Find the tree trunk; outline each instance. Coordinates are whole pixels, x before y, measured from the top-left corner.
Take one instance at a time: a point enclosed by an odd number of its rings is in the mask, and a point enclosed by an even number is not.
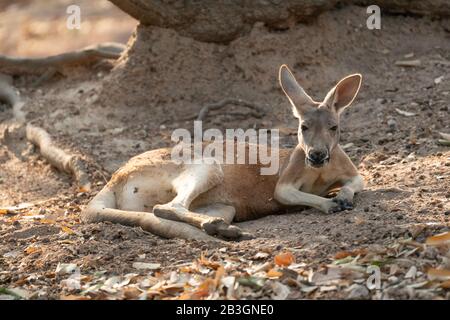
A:
[[[248,33],[256,22],[261,22],[274,29],[284,29],[297,22],[306,22],[326,10],[330,10],[343,1],[333,0],[204,0],[200,1],[196,0],[109,0],[121,9],[145,25],[153,25],[173,29],[182,35],[190,37],[200,41],[224,43],[231,41],[244,34]],[[367,5],[376,4],[380,6],[382,14],[389,12],[395,13],[440,16],[450,16],[450,2],[446,0],[347,0],[343,2],[347,4]]]

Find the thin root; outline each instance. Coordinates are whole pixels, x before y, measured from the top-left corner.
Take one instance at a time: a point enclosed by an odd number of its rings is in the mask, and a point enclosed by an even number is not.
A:
[[[41,58],[23,58],[0,55],[0,71],[11,74],[41,74],[49,68],[55,68],[70,65],[84,65],[96,62],[102,59],[118,59],[127,46],[119,43],[104,43],[96,45],[89,46],[79,50]]]
[[[246,100],[230,98],[226,98],[215,103],[205,105],[201,109],[198,115],[185,118],[184,120],[196,120],[201,121],[205,119],[210,111],[218,110],[228,105],[237,105],[246,107],[252,110],[249,114],[256,118],[261,118],[265,114],[263,110],[258,106]],[[230,114],[236,115],[237,113],[235,112]]]

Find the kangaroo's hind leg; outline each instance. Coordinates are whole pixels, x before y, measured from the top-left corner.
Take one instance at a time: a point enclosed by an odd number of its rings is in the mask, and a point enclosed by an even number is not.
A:
[[[152,213],[140,211],[140,207],[131,208],[124,210],[117,209],[116,202],[115,190],[109,186],[105,186],[89,203],[87,207],[82,211],[81,216],[82,222],[91,223],[103,221],[108,221],[125,225],[134,226],[140,226],[145,230],[165,238],[179,238],[212,241],[211,240],[217,241],[219,239],[209,236],[204,232],[188,224],[159,218]],[[134,198],[129,198],[128,200],[132,199],[139,203],[139,198],[135,196]]]
[[[185,169],[172,183],[173,189],[177,195],[173,200],[165,204],[155,205],[152,212],[157,216],[161,218],[184,222],[204,230],[211,235],[217,234],[224,237],[231,238],[239,238],[242,233],[240,229],[234,226],[230,226],[222,217],[215,217],[190,211],[189,208],[193,200],[203,193],[214,187],[223,181],[223,173],[219,164],[188,164]]]

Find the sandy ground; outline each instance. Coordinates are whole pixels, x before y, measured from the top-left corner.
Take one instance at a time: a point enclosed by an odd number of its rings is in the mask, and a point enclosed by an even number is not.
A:
[[[15,83],[27,101],[28,118],[47,129],[61,147],[85,158],[95,187],[91,193],[79,193],[69,177],[48,165],[23,138],[19,129],[10,128],[8,135],[0,137],[0,206],[35,203],[17,215],[0,217],[0,287],[19,290],[24,297],[50,299],[69,297],[110,298],[160,298],[180,297],[184,290],[152,288],[164,279],[166,286],[180,281],[171,278],[173,269],[180,274],[200,274],[204,278],[218,274],[219,267],[199,258],[201,253],[211,261],[224,265],[227,276],[240,279],[256,272],[253,268],[266,262],[284,275],[260,276],[268,281],[261,287],[241,284],[235,294],[236,298],[265,298],[277,291],[284,298],[449,298],[448,288],[433,282],[427,273],[430,268],[448,268],[448,251],[422,246],[427,237],[448,230],[450,215],[450,150],[437,144],[438,132],[450,132],[450,37],[448,20],[435,21],[425,18],[394,16],[383,17],[382,31],[366,30],[364,10],[355,6],[322,14],[316,22],[276,32],[257,24],[251,34],[224,45],[203,43],[179,36],[173,31],[155,28],[138,28],[129,41],[129,52],[116,62],[112,70],[103,67],[60,71],[59,75],[35,88],[29,88],[36,76],[15,78]],[[78,216],[81,209],[106,182],[114,171],[130,157],[153,148],[171,145],[170,136],[173,129],[180,127],[192,129],[192,121],[184,120],[198,112],[202,105],[230,96],[252,101],[266,112],[263,118],[255,118],[239,107],[213,112],[204,123],[204,127],[227,128],[280,128],[285,146],[295,144],[296,123],[276,80],[278,66],[283,63],[290,65],[307,91],[318,101],[342,76],[359,71],[364,78],[359,97],[342,117],[342,144],[366,180],[366,189],[356,196],[355,209],[332,215],[324,215],[313,209],[295,213],[273,216],[238,224],[258,237],[254,240],[221,244],[162,239],[138,229],[109,224],[82,225]],[[9,22],[18,12],[24,20],[37,8],[30,5],[8,7],[2,14],[0,33],[1,53],[22,55],[38,55],[62,52],[50,45],[54,38],[67,39],[65,32],[54,34],[38,19],[20,25],[15,33],[9,32]],[[125,41],[135,22],[103,3],[92,9],[92,30],[82,29],[76,41],[61,46],[66,50],[101,41]],[[351,265],[365,267],[378,261],[383,273],[383,290],[361,290],[361,281],[351,281],[341,275],[331,283],[317,281],[314,276],[330,270],[330,264],[348,256],[358,257]],[[86,293],[67,284],[61,264],[80,266],[84,287],[120,276],[134,274],[129,284]],[[285,250],[295,256],[296,264],[290,269],[271,261]],[[0,110],[1,133],[11,117],[11,111],[4,105]],[[394,65],[397,60],[421,60],[418,67],[401,67]],[[224,298],[223,285],[200,297]],[[193,262],[211,270],[180,271],[184,264],[191,266]],[[136,268],[135,262],[161,264],[154,270]],[[55,26],[62,23],[56,14],[50,22]],[[111,19],[120,21],[111,32]],[[412,278],[407,275],[413,266],[417,271]],[[227,268],[227,260],[237,264]],[[35,23],[46,28],[31,27]]]

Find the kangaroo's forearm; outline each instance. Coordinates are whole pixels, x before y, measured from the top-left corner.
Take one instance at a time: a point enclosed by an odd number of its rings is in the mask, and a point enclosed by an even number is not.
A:
[[[275,199],[281,203],[285,205],[294,206],[300,206],[302,205],[312,207],[320,210],[324,210],[324,205],[329,199],[319,196],[312,194],[307,193],[297,190],[294,186],[288,185],[278,185],[275,191]]]
[[[347,200],[351,202],[353,199],[355,193],[362,191],[364,187],[364,183],[363,178],[359,175],[358,175],[345,182],[338,194],[337,197],[338,198]]]

